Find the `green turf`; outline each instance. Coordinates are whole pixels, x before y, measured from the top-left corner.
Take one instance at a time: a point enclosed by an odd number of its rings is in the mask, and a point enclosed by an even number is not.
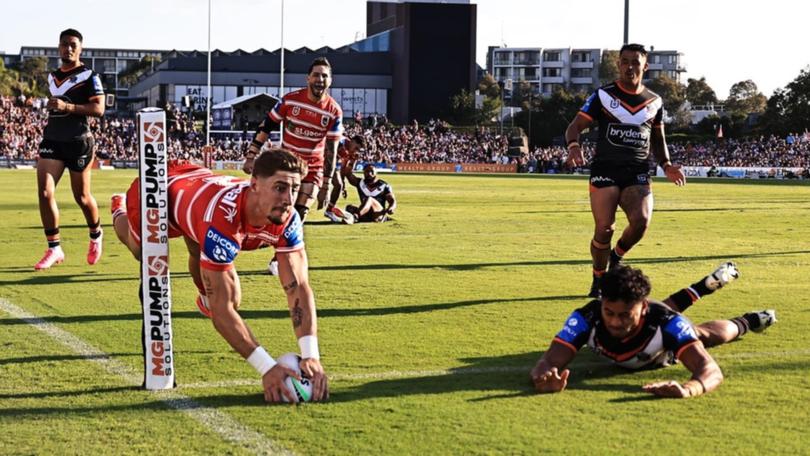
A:
[[[182,243],[172,242],[175,347],[179,392],[228,416],[267,439],[300,454],[569,454],[808,453],[810,446],[806,433],[810,388],[810,345],[807,341],[810,256],[810,186],[787,182],[691,181],[682,189],[660,180],[655,181],[656,212],[646,238],[626,257],[629,263],[642,267],[654,282],[653,296],[662,297],[698,279],[724,260],[735,259],[742,272],[741,280],[690,308],[687,315],[695,321],[735,316],[752,309],[777,308],[780,323],[767,331],[712,350],[727,377],[716,393],[682,401],[654,399],[640,391],[640,385],[652,380],[689,378],[682,366],[634,374],[615,369],[584,350],[573,364],[570,389],[559,395],[533,395],[527,373],[572,309],[584,304],[591,277],[588,244],[593,232],[586,181],[582,178],[525,176],[388,175],[400,202],[395,221],[381,225],[334,226],[314,211],[305,229],[312,283],[317,298],[323,364],[331,375],[331,402],[296,407],[263,405],[255,371],[235,354],[196,310]],[[0,312],[0,454],[245,454],[249,451],[166,405],[154,394],[138,390],[29,325]],[[65,178],[58,190],[66,264],[41,273],[31,271],[45,247],[38,214],[34,171],[1,171],[0,176],[0,297],[87,342],[137,372],[141,369],[136,263],[107,229],[104,260],[93,268],[85,264],[86,230]],[[242,315],[273,356],[297,349],[278,280],[263,274],[269,252],[245,252],[236,260],[243,287]],[[123,171],[94,172],[93,191],[102,207],[102,223],[109,228],[109,194],[123,191],[136,173]],[[617,232],[626,224],[619,216]]]

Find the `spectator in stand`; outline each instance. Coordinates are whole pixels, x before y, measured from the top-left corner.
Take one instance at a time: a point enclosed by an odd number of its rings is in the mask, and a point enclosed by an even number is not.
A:
[[[434,132],[416,123],[405,126],[392,125],[380,114],[377,129],[370,129],[358,122],[346,130],[346,137],[364,136],[367,146],[359,161],[390,165],[400,162],[439,163],[499,163],[507,148],[507,139],[481,126],[471,131],[448,129],[443,121],[434,119]],[[810,138],[810,134],[793,134],[794,144],[787,144],[786,137],[768,136],[748,138],[727,138],[721,143],[713,140],[702,143],[668,143],[672,159],[686,166],[749,167],[810,168]],[[19,105],[13,97],[0,97],[0,157],[12,160],[34,160],[47,114],[35,108],[37,99],[32,99],[32,106]],[[134,119],[127,117],[107,117],[90,121],[90,128],[95,138],[98,157],[105,160],[135,160],[137,156],[136,127]],[[172,105],[175,118],[174,128],[168,132],[167,143],[171,158],[201,161],[204,136],[194,131],[192,118]],[[566,155],[565,148],[558,146],[536,148],[534,153],[537,163],[535,170],[540,173],[563,173],[562,163]],[[215,160],[240,160],[248,143],[236,136],[213,135],[211,139],[215,150]],[[593,145],[583,142],[582,147],[587,158],[593,155]]]

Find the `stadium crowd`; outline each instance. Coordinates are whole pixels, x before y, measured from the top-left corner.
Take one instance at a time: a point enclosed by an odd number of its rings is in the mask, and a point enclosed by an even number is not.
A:
[[[394,126],[382,115],[377,122],[353,122],[346,129],[346,136],[362,135],[366,140],[366,147],[360,160],[389,165],[402,162],[421,163],[488,163],[517,164],[520,172],[555,173],[565,172],[563,164],[567,154],[565,148],[560,146],[538,147],[519,159],[507,156],[508,142],[506,136],[485,128],[466,130],[451,129],[442,120],[432,120],[421,125],[416,122],[408,125]],[[791,134],[787,138],[767,137],[717,140],[700,143],[669,143],[673,162],[688,166],[753,167],[780,167],[810,168],[810,134]],[[0,157],[16,160],[22,159],[31,160],[36,158],[42,129],[47,121],[45,99],[0,97]],[[97,121],[91,121],[99,158],[113,160],[134,160],[136,156],[136,128],[134,118],[107,116]],[[201,160],[206,136],[195,130],[193,120],[170,104],[167,108],[169,153],[175,158]],[[241,160],[252,136],[251,132],[227,137],[212,135],[213,160]],[[593,153],[593,145],[585,143],[586,157]]]

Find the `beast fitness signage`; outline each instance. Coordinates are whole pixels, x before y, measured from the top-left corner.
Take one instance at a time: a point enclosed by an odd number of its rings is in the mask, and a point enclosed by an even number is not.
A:
[[[141,289],[143,316],[143,341],[145,368],[145,388],[152,390],[173,388],[174,384],[173,351],[171,320],[171,301],[168,242],[167,153],[165,134],[165,112],[159,109],[147,108],[138,112],[139,150],[141,265]]]

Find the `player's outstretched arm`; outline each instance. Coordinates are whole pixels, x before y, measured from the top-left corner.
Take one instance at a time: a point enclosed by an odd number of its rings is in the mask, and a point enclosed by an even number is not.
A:
[[[549,348],[543,355],[531,372],[531,378],[536,390],[541,393],[553,393],[562,392],[566,387],[570,373],[570,369],[564,369],[574,357],[576,353],[572,348],[555,341],[552,341]]]
[[[676,381],[665,381],[648,384],[643,386],[643,390],[660,397],[675,398],[684,398],[702,395],[717,388],[723,380],[723,374],[716,362],[708,353],[702,343],[698,341],[684,348],[679,359],[692,374],[691,379],[681,384]]]
[[[223,338],[261,374],[265,400],[269,402],[280,402],[283,395],[287,397],[289,403],[293,403],[297,401],[295,396],[284,386],[284,381],[289,375],[301,379],[293,370],[276,363],[270,355],[261,347],[237,312],[241,298],[241,294],[238,276],[233,268],[222,271],[218,271],[201,268],[201,273],[211,311],[214,326]]]
[[[328,379],[320,362],[320,358],[317,334],[317,319],[314,295],[308,281],[308,263],[306,253],[304,249],[288,252],[278,252],[277,256],[279,263],[279,278],[286,294],[294,331],[298,339],[302,360],[300,365],[302,372],[312,380],[313,386],[313,401],[328,399]]]

